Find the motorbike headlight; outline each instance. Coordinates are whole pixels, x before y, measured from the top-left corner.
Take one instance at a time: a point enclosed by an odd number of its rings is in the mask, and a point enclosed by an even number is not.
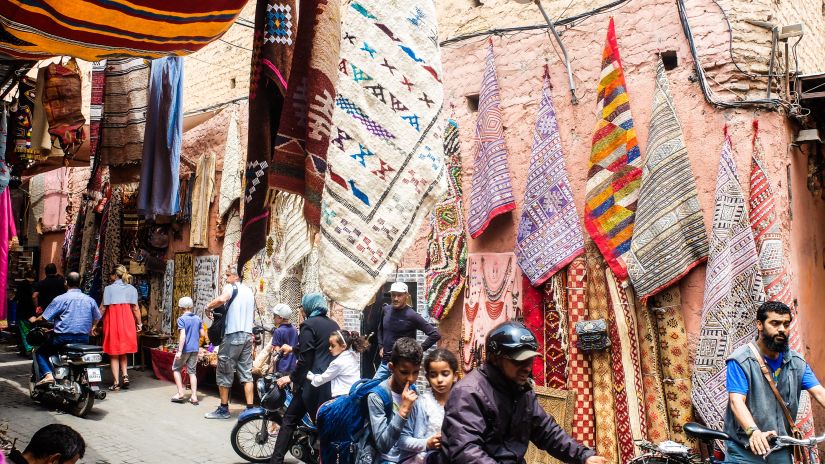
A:
[[[100,354],[95,353],[93,354],[84,354],[81,358],[83,362],[88,363],[100,363],[102,360],[102,355]]]

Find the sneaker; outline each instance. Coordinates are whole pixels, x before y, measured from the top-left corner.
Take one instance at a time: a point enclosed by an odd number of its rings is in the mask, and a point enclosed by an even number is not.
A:
[[[215,411],[205,414],[204,417],[208,419],[230,419],[231,417],[229,410],[222,406],[218,406]]]

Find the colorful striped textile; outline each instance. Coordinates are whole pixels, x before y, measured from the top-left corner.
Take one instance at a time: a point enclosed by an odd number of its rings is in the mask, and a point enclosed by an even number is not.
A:
[[[577,344],[578,336],[575,330],[575,323],[589,319],[586,296],[587,286],[587,268],[585,258],[581,256],[572,261],[567,269],[568,328],[569,334],[569,359],[567,383],[567,389],[576,392],[576,405],[574,411],[572,426],[572,436],[579,442],[591,447],[596,446],[595,438],[596,434],[595,425],[593,387],[592,374],[589,360],[583,352],[578,349]]]
[[[329,298],[349,308],[363,308],[397,268],[404,254],[416,239],[416,232],[446,190],[443,155],[444,118],[441,55],[436,41],[431,39],[437,31],[436,10],[432,0],[413,2],[397,0],[361,0],[345,5],[342,14],[341,61],[333,120],[334,135],[327,154],[329,162],[322,199],[319,276],[322,289]]]
[[[168,55],[186,55],[198,50],[218,38],[231,26],[245,4],[246,0],[217,0],[205,2],[142,0],[9,0],[0,3],[0,27],[5,30],[0,41],[0,53],[19,59],[41,60],[51,56],[67,55],[91,61],[117,56],[130,56],[156,58]]]
[[[645,408],[647,428],[646,433],[649,440],[655,443],[670,439],[670,434],[668,426],[668,417],[666,409],[661,372],[659,366],[660,360],[659,351],[658,330],[654,317],[644,303],[638,302],[637,307],[639,308],[638,315],[640,362],[644,394],[643,401]]]
[[[92,69],[91,80],[90,114],[89,123],[89,154],[91,170],[91,175],[87,187],[88,190],[99,190],[102,186],[102,171],[100,168],[99,148],[103,114],[105,89],[106,61],[98,61],[93,63]]]
[[[513,195],[507,158],[508,154],[503,135],[503,124],[500,106],[499,87],[495,70],[495,59],[492,41],[490,39],[484,73],[479,98],[478,114],[476,126],[477,150],[475,157],[470,199],[470,208],[468,220],[468,229],[472,238],[476,238],[482,234],[494,217],[515,209],[515,200]]]
[[[139,163],[143,155],[143,145],[149,96],[150,66],[145,60],[138,58],[107,59],[104,80],[103,112],[100,133],[100,143],[99,147],[100,163],[104,165],[119,165]]]
[[[610,18],[606,42],[603,53],[601,78],[598,86],[597,107],[600,117],[594,132],[587,179],[584,221],[586,228],[605,258],[606,262],[619,280],[624,281],[628,278],[626,263],[633,233],[638,192],[642,175],[641,158],[629,105],[629,101],[615,33],[614,21]]]
[[[637,295],[642,301],[677,282],[694,267],[708,259],[708,242],[696,186],[679,121],[675,109],[663,63],[660,58],[657,67],[657,74],[644,168],[630,251],[627,255],[627,270]]]
[[[515,251],[521,269],[529,278],[532,285],[539,286],[584,252],[584,240],[568,178],[560,138],[558,125],[552,100],[549,74],[545,66],[544,84],[535,128],[531,158],[518,232]]]
[[[775,207],[775,193],[763,164],[764,154],[758,135],[758,121],[754,120],[753,150],[750,177],[750,194],[749,201],[750,223],[756,245],[766,296],[769,301],[779,301],[794,309],[794,304],[790,285],[791,275],[787,267],[788,262],[784,251],[782,233]],[[801,403],[797,417],[797,424],[805,437],[811,439],[815,434],[810,398]],[[800,332],[799,312],[795,312],[789,332],[789,342],[791,349],[804,354],[804,345]],[[808,396],[807,391],[802,394]]]
[[[430,230],[427,241],[428,245],[425,266],[426,274],[425,278],[428,303],[431,315],[438,320],[446,316],[460,295],[465,283],[466,265],[468,251],[466,226],[463,209],[462,172],[458,125],[455,121],[449,119],[444,138],[444,159],[447,172],[447,192],[435,206],[430,221]]]
[[[731,140],[726,127],[716,188],[714,216],[709,257],[706,273],[705,290],[699,338],[694,366],[692,400],[697,412],[710,428],[722,429],[728,398],[725,386],[725,364],[727,356],[741,345],[754,339],[756,332],[755,322],[756,310],[764,299],[763,285],[756,248],[748,216],[746,201],[737,175],[736,166],[731,154]]]
[[[619,439],[619,427],[621,427],[623,441],[631,440],[632,447],[632,437],[629,432],[629,422],[625,397],[622,405],[620,393],[624,393],[624,384],[615,383],[613,366],[611,362],[611,349],[590,353],[593,387],[593,399],[595,418],[595,443],[597,452],[611,464],[620,464]],[[586,297],[590,320],[602,319],[609,320],[610,314],[604,262],[595,244],[587,241],[586,246],[587,278]],[[615,344],[615,324],[611,322],[611,342]],[[617,373],[621,377],[624,372],[620,369]],[[624,413],[619,412],[620,407]]]
[[[557,389],[565,389],[567,384],[568,366],[567,348],[568,350],[567,311],[566,275],[562,273],[556,273],[543,285],[544,301],[544,323],[540,334],[543,339],[544,349],[538,351],[544,354],[544,375],[546,386]]]
[[[340,54],[340,2],[325,0],[305,0],[300,2],[299,26],[289,84],[275,144],[275,151],[269,183],[269,187],[304,196],[304,215],[309,223],[316,227],[320,224],[320,206],[332,123],[331,119],[334,106]]]

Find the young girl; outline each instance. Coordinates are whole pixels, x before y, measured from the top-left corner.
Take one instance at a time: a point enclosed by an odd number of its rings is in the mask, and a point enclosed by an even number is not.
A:
[[[458,379],[458,361],[456,356],[448,350],[440,348],[431,353],[424,359],[424,369],[431,391],[426,392],[418,399],[422,404],[425,417],[416,417],[407,423],[402,431],[399,443],[402,453],[413,452],[418,453],[402,463],[407,464],[424,464],[428,451],[440,449],[441,443],[441,427],[444,417],[444,406],[449,396],[453,386]]]
[[[307,378],[313,386],[317,387],[331,381],[332,397],[348,394],[352,385],[361,378],[360,373],[360,363],[359,354],[366,350],[368,346],[368,342],[356,332],[351,332],[344,330],[339,330],[332,333],[329,338],[329,351],[335,358],[326,370],[320,374],[308,373]]]

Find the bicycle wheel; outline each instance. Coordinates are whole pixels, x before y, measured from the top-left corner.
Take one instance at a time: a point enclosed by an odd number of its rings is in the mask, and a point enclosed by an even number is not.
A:
[[[261,463],[265,463],[269,461],[274,451],[275,444],[280,427],[278,423],[268,420],[261,416],[251,416],[240,421],[236,424],[231,433],[231,443],[234,450],[240,457],[250,462]]]
[[[690,461],[681,459],[681,458],[672,457],[654,456],[645,455],[632,459],[628,464],[690,464]]]

